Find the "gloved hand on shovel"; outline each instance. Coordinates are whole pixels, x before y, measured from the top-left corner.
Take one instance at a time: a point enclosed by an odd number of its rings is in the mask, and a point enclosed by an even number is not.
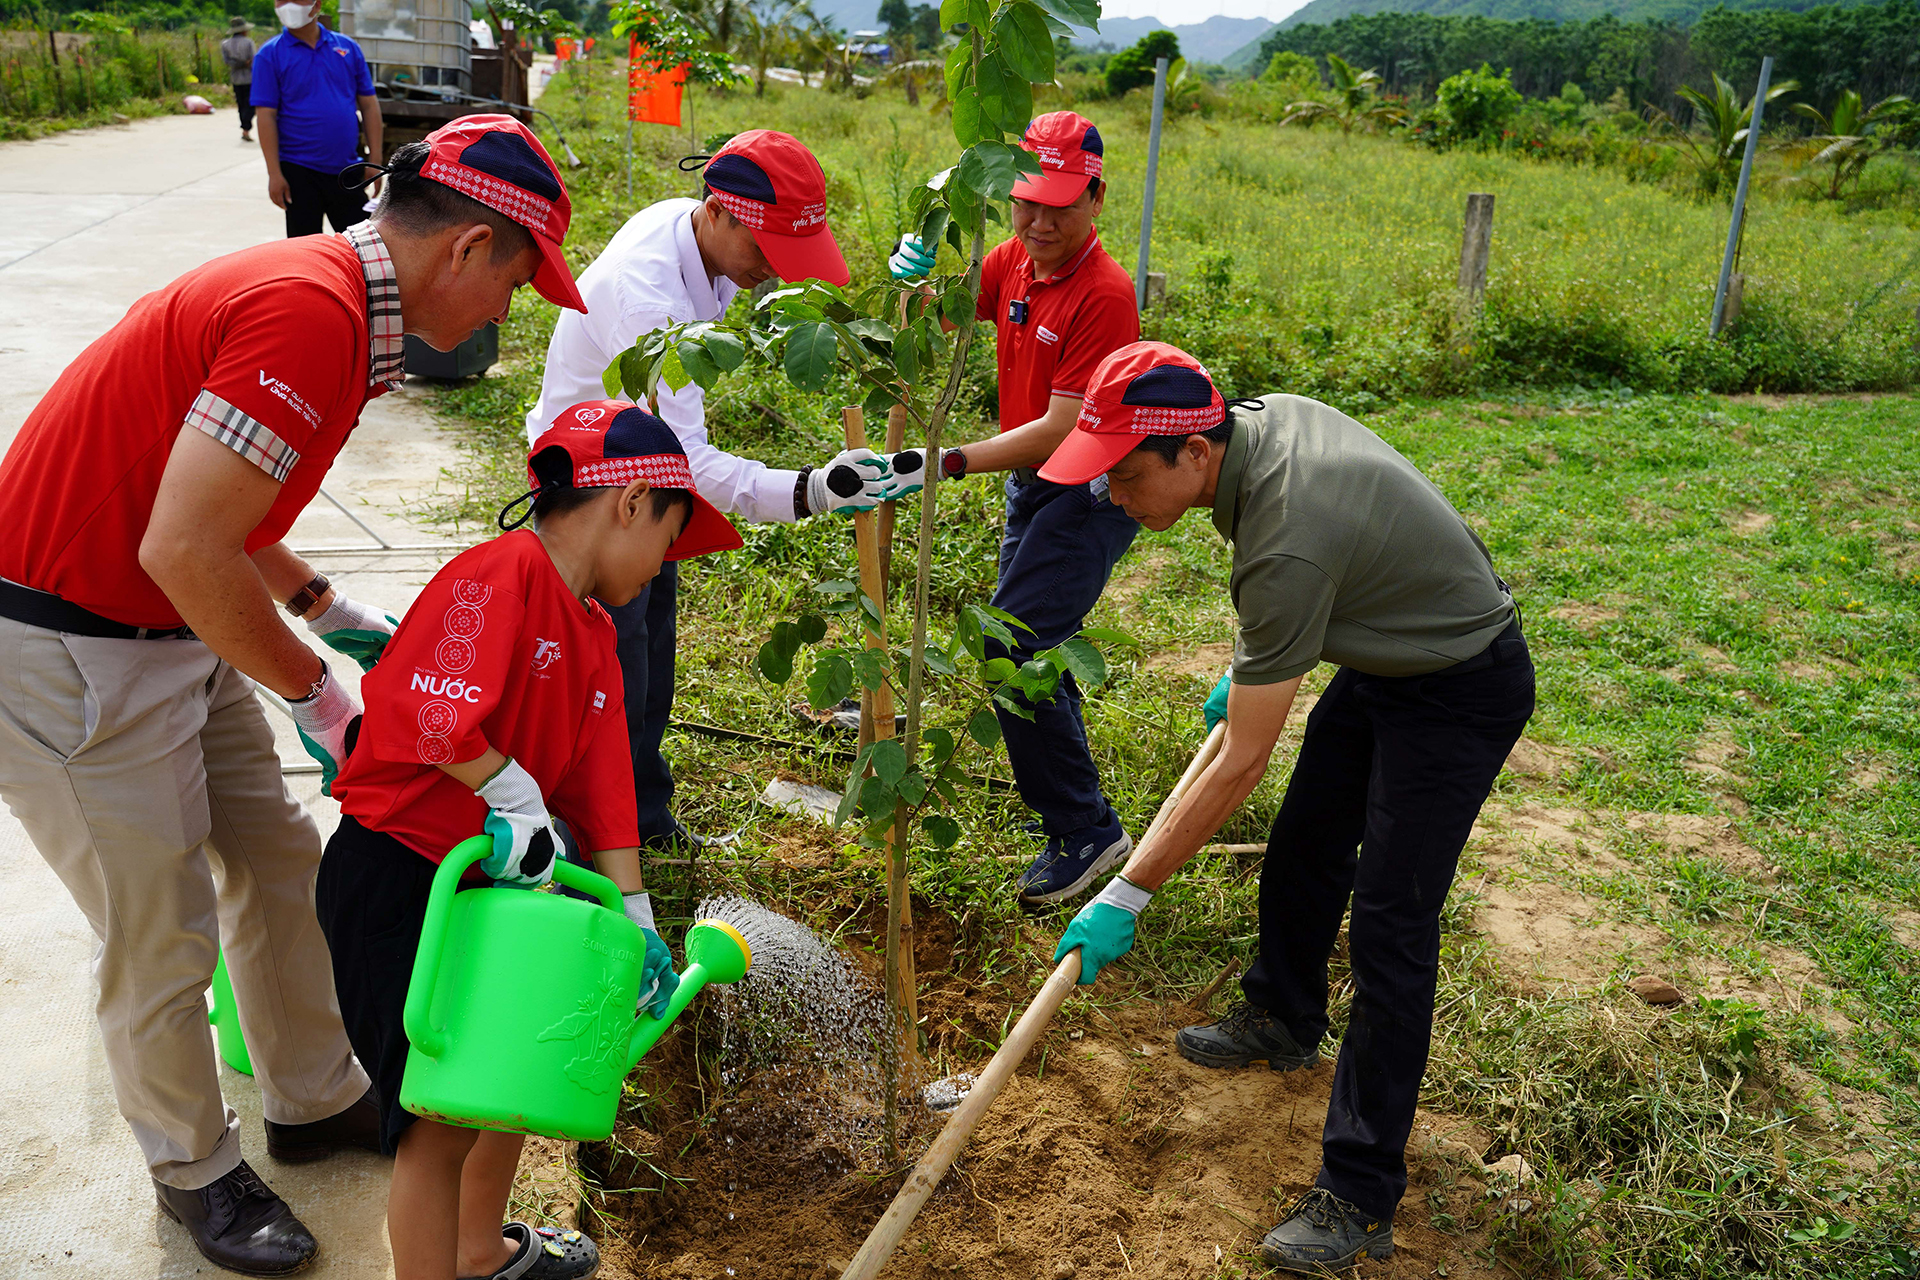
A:
[[[355,602],[336,591],[331,605],[317,617],[306,621],[307,628],[331,648],[354,659],[364,671],[371,671],[399,624],[399,620],[384,611]]]
[[[500,884],[536,889],[552,880],[554,860],[562,844],[534,779],[521,765],[511,759],[474,792],[491,807],[483,829],[494,840],[493,852],[479,862],[483,872]]]
[[[1202,706],[1206,731],[1210,736],[1216,724],[1227,719],[1228,702],[1231,686],[1231,672],[1223,675]]]
[[[656,929],[649,893],[643,892],[623,894],[623,904],[627,917],[641,927],[646,945],[637,1009],[657,1018],[664,1017],[681,979],[673,970],[671,953]]]
[[[1056,965],[1077,946],[1081,952],[1081,969],[1077,985],[1093,985],[1101,969],[1129,951],[1134,943],[1136,918],[1153,897],[1152,892],[1134,884],[1121,875],[1115,875],[1096,898],[1081,909],[1062,936],[1054,957]]]
[[[308,697],[288,702],[289,713],[295,722],[300,740],[307,751],[321,766],[321,792],[331,797],[331,786],[350,749],[349,737],[351,726],[362,715],[362,708],[354,694],[336,680],[324,665],[321,677]]]

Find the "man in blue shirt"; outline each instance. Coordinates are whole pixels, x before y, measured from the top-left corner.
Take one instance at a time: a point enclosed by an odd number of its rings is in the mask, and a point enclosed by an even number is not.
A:
[[[323,214],[337,233],[365,219],[366,186],[343,186],[340,171],[361,160],[360,143],[364,127],[368,163],[382,163],[382,119],[365,56],[353,40],[320,26],[318,5],[295,2],[278,4],[275,11],[286,30],[266,42],[254,57],[251,101],[258,116],[259,138],[269,177],[269,198],[285,211],[288,237],[321,233]]]

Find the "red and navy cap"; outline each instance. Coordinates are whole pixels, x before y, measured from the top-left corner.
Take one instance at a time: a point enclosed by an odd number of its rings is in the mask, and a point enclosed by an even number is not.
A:
[[[1058,484],[1081,484],[1109,470],[1147,435],[1188,435],[1206,432],[1224,421],[1225,404],[1204,368],[1186,352],[1165,343],[1144,341],[1125,346],[1106,356],[1093,374],[1074,428],[1039,470],[1040,477]]]
[[[535,495],[544,487],[623,487],[643,479],[655,488],[687,490],[693,503],[686,524],[664,557],[671,562],[743,546],[742,539],[727,518],[697,492],[684,450],[673,430],[653,414],[627,401],[602,400],[579,403],[566,410],[534,442],[528,456],[528,478]]]
[[[1090,120],[1072,111],[1057,111],[1040,116],[1030,123],[1020,145],[1037,157],[1043,171],[1038,175],[1020,175],[1011,191],[1014,198],[1061,208],[1074,203],[1089,186],[1089,180],[1101,176],[1104,146],[1098,130]]]
[[[826,220],[825,174],[811,151],[791,135],[761,128],[734,135],[705,165],[703,179],[726,209],[750,229],[755,243],[782,281],[795,282],[817,279],[842,287],[850,281],[850,272]]]
[[[555,164],[533,133],[520,121],[505,114],[484,114],[461,117],[427,135],[431,153],[419,172],[421,176],[449,187],[516,221],[530,232],[543,258],[532,282],[538,293],[555,304],[582,312],[587,310],[564,258],[561,247],[570,222],[570,200]]]

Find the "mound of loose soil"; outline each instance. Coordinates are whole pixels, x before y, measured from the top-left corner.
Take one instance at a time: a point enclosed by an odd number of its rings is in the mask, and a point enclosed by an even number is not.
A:
[[[1253,1246],[1287,1201],[1313,1184],[1332,1074],[1331,1061],[1303,1072],[1212,1071],[1184,1061],[1170,1047],[1173,1031],[1202,1017],[1192,1008],[1139,1001],[1056,1022],[1003,1093],[884,1274],[890,1277],[1198,1277],[1265,1273]],[[854,1253],[903,1180],[905,1166],[888,1172],[878,1157],[878,1105],[872,1098],[835,1098],[836,1081],[781,1074],[723,1092],[711,1061],[714,1029],[696,1024],[667,1039],[633,1079],[645,1096],[611,1143],[583,1147],[579,1165],[602,1188],[581,1223],[602,1241],[608,1280],[640,1277],[834,1278]],[[1392,1259],[1360,1267],[1363,1278],[1462,1275],[1485,1244],[1480,1160],[1488,1139],[1463,1125],[1421,1113],[1407,1152],[1413,1179],[1395,1226],[1397,1250]],[[978,1070],[1001,1029],[1008,998],[936,969],[938,981],[922,998],[923,1026],[942,1028],[943,1065]],[[922,914],[923,962],[952,935]],[[919,1111],[912,1152],[922,1149],[942,1120]]]

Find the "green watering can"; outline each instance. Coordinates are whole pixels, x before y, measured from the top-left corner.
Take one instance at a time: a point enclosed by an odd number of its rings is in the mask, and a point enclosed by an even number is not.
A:
[[[620,891],[609,878],[557,859],[553,879],[598,900],[590,901],[511,888],[456,889],[463,872],[493,850],[490,835],[463,840],[441,864],[432,885],[403,1015],[410,1044],[399,1100],[408,1112],[447,1124],[576,1140],[601,1140],[611,1135],[623,1079],[706,984],[738,982],[751,963],[751,949],[735,928],[714,919],[697,922],[685,937],[688,964],[663,1019],[635,1013],[645,950],[643,931],[624,915]]]
[[[232,1070],[250,1076],[254,1073],[237,1014],[237,1007],[223,951],[217,952],[217,963],[212,979],[212,1004],[208,1020],[216,1028],[216,1042],[219,1055]]]

